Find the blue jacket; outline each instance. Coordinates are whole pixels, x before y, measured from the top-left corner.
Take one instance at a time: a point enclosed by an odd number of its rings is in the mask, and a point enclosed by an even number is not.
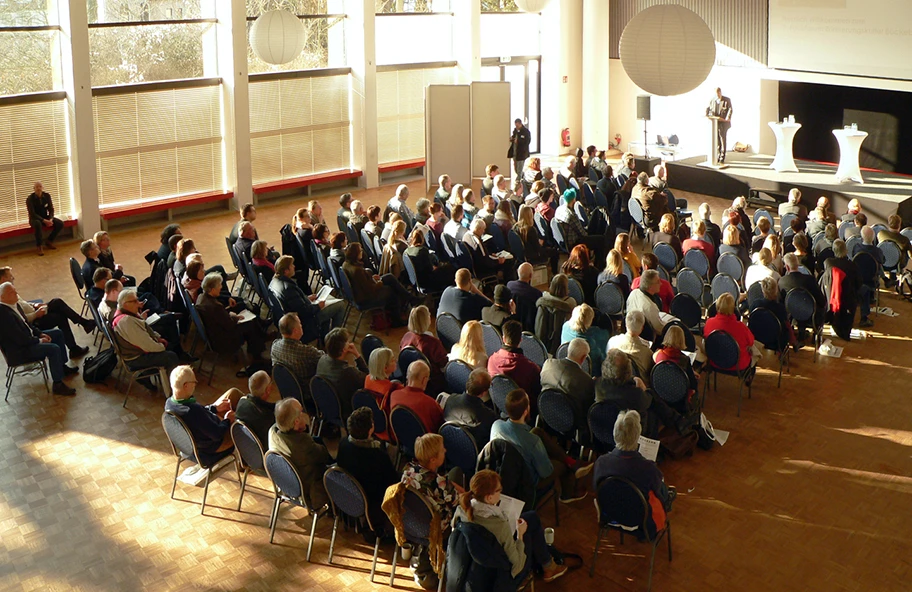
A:
[[[315,339],[320,335],[316,318],[319,312],[319,306],[311,302],[303,291],[293,279],[275,275],[270,282],[268,289],[276,296],[285,313],[293,312],[297,313],[302,324],[304,334],[302,341],[306,343]]]
[[[482,526],[467,521],[458,521],[454,527],[448,540],[447,557],[446,588],[447,592],[486,592],[516,590],[518,584],[511,577],[511,564],[503,548],[492,533]]]

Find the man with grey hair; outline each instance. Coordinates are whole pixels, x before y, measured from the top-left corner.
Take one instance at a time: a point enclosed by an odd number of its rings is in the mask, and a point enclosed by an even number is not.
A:
[[[322,515],[328,503],[328,497],[324,488],[322,478],[327,467],[334,461],[323,444],[317,443],[307,430],[311,419],[296,398],[286,398],[278,402],[275,407],[275,424],[269,429],[268,440],[268,450],[279,452],[288,457],[301,479],[304,499],[310,509]]]
[[[648,378],[654,364],[653,353],[648,342],[640,337],[645,323],[645,316],[640,310],[627,311],[625,322],[627,332],[610,338],[607,345],[608,349],[618,349],[628,355],[637,369],[639,376]]]
[[[117,302],[118,308],[112,322],[114,333],[119,345],[122,357],[127,366],[134,371],[142,369],[158,367],[162,384],[168,385],[167,374],[180,363],[180,354],[185,355],[179,342],[171,343],[151,328],[140,315],[141,304],[134,288],[121,290]],[[146,388],[153,390],[152,383],[140,381]]]
[[[655,536],[656,528],[662,529],[665,521],[665,512],[670,511],[676,495],[676,490],[665,485],[663,476],[655,463],[644,458],[638,451],[638,440],[641,434],[639,414],[634,410],[619,412],[613,431],[616,448],[608,454],[600,456],[594,467],[593,480],[596,490],[607,477],[623,477],[633,482],[647,500],[653,496],[663,503],[664,513],[651,506],[650,518],[647,527],[651,536]]]
[[[316,375],[318,363],[325,352],[311,345],[302,342],[303,328],[297,313],[288,312],[279,320],[279,331],[282,337],[273,341],[271,348],[271,357],[273,364],[281,364],[288,368],[297,379],[302,391],[304,401],[311,401],[310,379]]]
[[[368,221],[368,218],[362,202],[359,200],[355,200],[351,202],[350,213],[348,220],[356,231],[357,231],[360,238],[360,232],[364,227]]]
[[[404,184],[400,184],[397,188],[395,195],[389,200],[384,213],[384,220],[388,220],[389,214],[393,212],[397,213],[406,224],[408,234],[415,222],[415,215],[406,204],[409,196],[409,190],[408,186]]]
[[[280,398],[278,391],[268,373],[262,370],[254,373],[248,380],[249,394],[240,399],[237,405],[236,414],[236,419],[244,422],[247,426],[259,439],[262,444],[267,443],[269,430],[275,422],[275,404]]]
[[[490,253],[488,247],[483,241],[487,225],[481,217],[475,217],[470,226],[470,231],[464,235],[463,241],[471,253],[476,274],[481,277],[495,273],[502,274],[504,278],[511,278],[513,271],[513,259],[508,260],[495,254]]]
[[[443,411],[437,403],[435,398],[437,393],[426,394],[425,390],[430,376],[430,367],[423,361],[419,360],[411,363],[407,370],[407,384],[403,388],[393,391],[390,397],[390,410],[401,405],[410,409],[418,416],[428,433],[437,433],[443,422]]]
[[[579,429],[584,442],[589,442],[589,435],[587,415],[589,409],[595,400],[595,384],[590,374],[595,369],[590,369],[590,373],[583,370],[582,365],[590,354],[590,345],[585,339],[575,338],[570,341],[567,358],[563,359],[554,358],[546,360],[541,372],[541,380],[542,390],[554,389],[563,392],[567,397],[573,410],[575,427]]]
[[[722,238],[722,232],[720,227],[711,220],[711,209],[708,203],[704,202],[699,206],[698,211],[699,218],[703,220],[705,225],[707,238],[708,237],[713,243],[716,248],[721,244]]]
[[[852,258],[860,252],[865,252],[872,256],[878,264],[882,266],[884,261],[883,253],[874,243],[875,235],[873,230],[869,225],[864,225],[860,231],[862,243],[855,246],[854,253],[849,254]]]
[[[856,310],[861,299],[861,327],[869,327],[874,325],[869,319],[871,292],[863,286],[856,264],[852,261],[847,259],[847,251],[844,241],[838,239],[833,242],[833,250],[834,256],[824,260],[824,271],[820,279],[820,284],[823,289],[830,307],[827,316],[831,318],[831,324],[838,337],[849,341]],[[837,284],[840,288],[838,295],[834,294]]]
[[[782,258],[788,272],[778,280],[781,301],[784,303],[789,292],[794,289],[801,288],[807,290],[814,298],[816,306],[814,318],[818,327],[824,323],[824,313],[827,301],[818,283],[810,273],[805,273],[801,270],[800,261],[794,253],[788,253]],[[806,339],[806,330],[810,325],[805,322],[798,322],[799,332],[798,341]]]
[[[788,194],[788,197],[786,202],[779,204],[778,211],[780,218],[784,215],[789,214],[793,214],[806,221],[808,217],[808,211],[806,207],[801,204],[801,191],[796,188],[791,188]]]
[[[221,355],[233,355],[246,343],[248,353],[254,360],[264,355],[266,335],[256,318],[245,322],[238,313],[230,312],[219,299],[223,283],[222,275],[214,272],[206,275],[202,281],[200,292],[197,298],[196,307],[205,328],[210,348]]]
[[[665,325],[675,319],[672,315],[662,312],[657,301],[661,286],[660,277],[657,270],[647,270],[642,274],[639,288],[631,291],[627,301],[627,311],[639,311],[643,313],[646,321],[652,328],[656,336],[661,335]]]

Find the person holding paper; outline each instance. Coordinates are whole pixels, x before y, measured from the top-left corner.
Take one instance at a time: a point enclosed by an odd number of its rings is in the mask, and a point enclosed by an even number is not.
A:
[[[256,359],[264,353],[266,336],[255,316],[249,320],[236,313],[228,311],[218,298],[222,288],[222,276],[217,273],[210,273],[204,277],[196,304],[196,308],[202,320],[211,348],[219,354],[232,355],[246,342],[248,355]]]
[[[494,254],[490,253],[484,242],[483,238],[488,227],[480,217],[473,220],[468,233],[464,234],[463,241],[472,255],[473,263],[476,273],[480,277],[487,275],[496,274],[507,280],[513,279],[513,260],[504,258],[500,253]]]
[[[535,511],[522,512],[523,502],[501,495],[502,487],[500,476],[494,471],[485,469],[475,474],[470,481],[470,489],[459,497],[459,505],[453,520],[453,527],[460,521],[472,522],[483,527],[493,534],[504,550],[512,566],[511,575],[516,583],[522,582],[533,568],[540,568],[543,572],[544,582],[551,582],[567,573],[568,567],[554,562],[545,539],[541,521]]]
[[[345,303],[340,301],[329,304],[317,301],[317,295],[306,295],[294,279],[295,275],[294,258],[286,255],[279,258],[276,263],[276,273],[269,285],[268,289],[275,295],[285,312],[294,312],[298,314],[304,329],[302,341],[309,342],[319,337],[323,337],[330,329],[330,322],[335,327],[341,327],[345,313]]]

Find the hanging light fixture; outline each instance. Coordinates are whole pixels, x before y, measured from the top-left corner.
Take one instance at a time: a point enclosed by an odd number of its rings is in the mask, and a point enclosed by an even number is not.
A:
[[[272,10],[263,13],[256,20],[250,30],[250,44],[256,56],[264,62],[275,65],[284,64],[294,60],[301,52],[305,44],[307,35],[303,24],[296,15],[286,10]]]
[[[550,2],[550,0],[515,0],[516,5],[521,11],[529,13],[540,13]]]

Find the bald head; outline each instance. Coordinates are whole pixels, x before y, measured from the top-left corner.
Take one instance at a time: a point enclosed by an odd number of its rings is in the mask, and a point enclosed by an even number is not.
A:
[[[407,386],[423,390],[425,390],[429,378],[430,372],[429,366],[423,361],[419,360],[411,363],[407,370]]]
[[[527,262],[523,262],[517,269],[519,280],[527,283],[531,283],[533,272],[533,266]]]

